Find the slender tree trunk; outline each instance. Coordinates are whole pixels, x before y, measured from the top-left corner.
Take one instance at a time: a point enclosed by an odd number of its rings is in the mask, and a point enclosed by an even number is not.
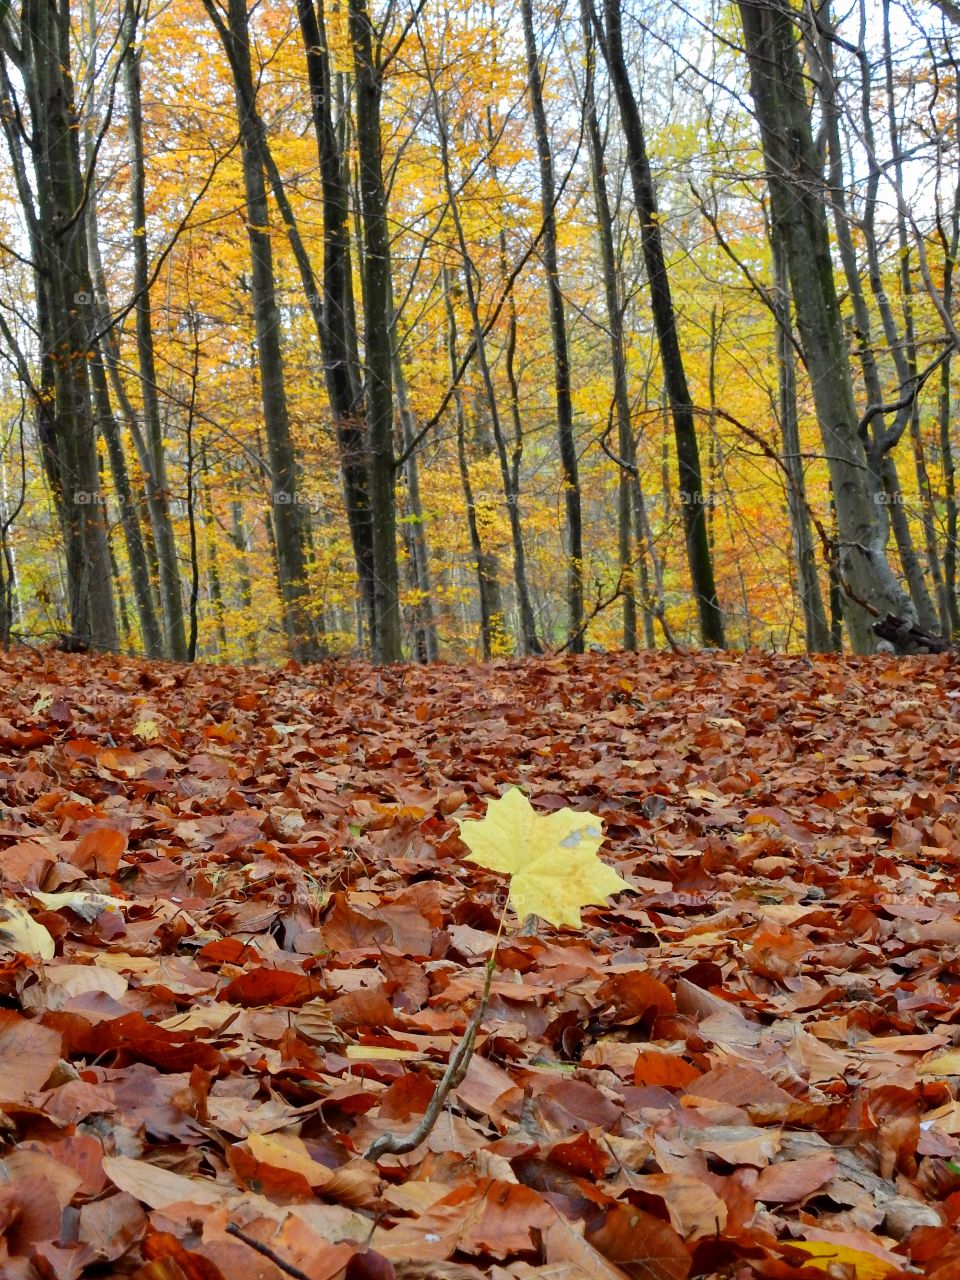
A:
[[[410,406],[407,382],[400,355],[397,333],[398,317],[394,308],[392,282],[388,274],[390,283],[391,347],[391,362],[404,457],[403,471],[406,488],[407,526],[417,600],[414,609],[415,648],[420,662],[436,662],[439,656],[439,645],[433,609],[429,546],[420,489],[418,453],[413,446],[416,433],[415,417]]]
[[[605,30],[602,46],[618,104],[641,233],[641,242],[663,375],[673,420],[688,563],[699,616],[702,643],[722,648],[725,644],[722,615],[716,593],[713,568],[707,538],[702,475],[693,403],[688,386],[663,248],[655,191],[638,103],[629,78],[622,40],[620,0],[604,0]]]
[[[617,426],[618,454],[621,461],[635,466],[635,450],[629,396],[623,325],[623,307],[619,288],[620,275],[614,247],[613,223],[606,181],[605,151],[597,111],[595,95],[595,47],[587,0],[581,0],[581,22],[586,58],[584,97],[584,112],[603,278],[613,381],[614,408]],[[635,544],[632,515],[631,473],[621,464],[618,468],[618,549],[619,573],[622,583],[623,619],[623,647],[628,650],[637,649],[637,613],[633,566]],[[640,484],[639,473],[633,483]]]
[[[499,583],[497,557],[492,553],[484,550],[481,536],[466,447],[466,419],[462,390],[458,385],[454,393],[458,467],[464,496],[465,510],[472,554],[476,568],[480,609],[482,656],[487,661],[494,655],[497,642],[503,631],[503,607]],[[456,316],[452,295],[449,269],[444,268],[444,291],[447,320],[447,352],[451,379],[455,378],[459,363]]]
[[[567,605],[571,652],[582,653],[585,645],[582,523],[581,500],[573,416],[569,354],[564,303],[559,274],[554,166],[543,101],[542,76],[533,23],[532,0],[520,0],[527,59],[527,81],[539,164],[543,229],[543,261],[547,279],[548,302],[554,361],[554,377],[558,440],[565,502],[568,569]]]
[[[212,504],[210,472],[205,440],[201,439],[199,454],[202,503],[201,507],[205,538],[209,592],[215,620],[220,654],[224,655],[228,644],[225,620],[225,613],[219,557],[216,535],[216,521]]]
[[[253,590],[249,567],[249,557],[250,549],[244,519],[242,503],[235,497],[231,503],[231,538],[238,560],[238,571],[240,603],[243,614],[248,617],[252,616],[253,600]],[[245,661],[252,662],[256,660],[258,652],[257,631],[251,630],[246,637],[244,645]]]
[[[176,544],[169,506],[169,494],[155,357],[151,306],[149,294],[149,250],[146,226],[146,187],[140,63],[141,52],[137,44],[139,8],[135,0],[127,0],[124,21],[127,43],[123,64],[130,162],[130,195],[133,226],[132,235],[133,284],[136,296],[135,315],[138,366],[145,427],[148,467],[144,478],[150,489],[150,504],[155,517],[153,530],[159,565],[161,603],[168,656],[176,660],[185,660],[187,653],[181,582]]]
[[[394,450],[389,236],[382,166],[382,146],[380,116],[381,73],[374,54],[374,32],[365,0],[349,0],[349,20],[355,72],[356,130],[363,237],[365,393],[372,521],[376,630],[373,656],[377,662],[391,663],[402,659],[402,642],[396,531],[396,459]]]
[[[258,128],[259,118],[249,109],[256,101],[251,65],[249,33],[245,0],[228,0],[226,24],[212,0],[204,0],[204,5],[230,58],[240,129],[247,227],[251,259],[251,284],[262,407],[269,459],[272,496],[272,520],[283,623],[295,659],[311,661],[319,655],[308,607],[306,505],[300,501],[299,471],[292,439],[285,386],[281,331],[269,227],[269,210],[263,164],[264,149]]]
[[[516,301],[511,292],[507,304],[507,326],[503,354],[513,439],[508,447],[503,431],[492,375],[485,381],[495,445],[502,473],[505,498],[510,512],[514,549],[515,579],[520,630],[525,637],[523,648],[524,653],[540,653],[542,648],[538,637],[533,604],[526,572],[526,559],[521,516],[521,472],[524,449],[524,427],[520,404],[520,391],[516,363],[518,339],[518,319]],[[468,299],[479,323],[479,303],[468,282]],[[505,272],[506,256],[506,237],[501,231],[500,240],[501,269]],[[474,269],[468,260],[465,264],[465,274]]]
[[[330,64],[323,0],[298,0],[297,7],[304,47],[320,166],[324,235],[323,282],[322,300],[315,292],[312,301],[318,325],[327,391],[336,429],[347,514],[371,642],[374,628],[374,585],[373,540],[361,381],[357,371],[356,340],[349,226],[350,186],[344,139],[338,132],[334,120],[335,91]]]
[[[118,637],[104,506],[98,471],[96,432],[89,382],[91,282],[84,230],[84,206],[88,195],[81,167],[78,124],[71,71],[70,11],[68,0],[26,0],[21,12],[19,66],[29,105],[31,147],[36,197],[30,195],[24,208],[36,273],[38,326],[41,351],[40,395],[38,425],[44,464],[56,504],[65,550],[71,634],[78,641],[100,650],[117,649]],[[8,120],[4,125],[15,167],[22,161]]]
[[[200,563],[198,537],[197,468],[198,457],[195,445],[195,423],[200,364],[200,320],[192,305],[188,303],[187,324],[191,340],[190,371],[190,380],[185,419],[185,432],[187,451],[187,501],[191,575],[189,601],[188,661],[196,661],[199,636]]]
[[[773,218],[782,237],[790,275],[799,335],[805,355],[823,442],[831,473],[839,533],[839,567],[848,589],[845,617],[855,652],[871,652],[877,647],[871,625],[874,612],[916,619],[912,603],[901,589],[886,559],[884,532],[871,484],[864,447],[857,431],[857,417],[829,245],[820,162],[813,138],[809,105],[806,98],[794,25],[795,16],[787,0],[739,0],[754,102],[764,150]]]
[[[151,587],[160,580],[160,571],[156,532],[165,517],[169,522],[169,505],[160,501],[162,491],[150,481],[151,459],[136,411],[124,384],[121,371],[121,354],[116,331],[112,324],[107,281],[99,247],[99,231],[95,192],[91,192],[89,200],[87,242],[93,286],[93,322],[96,332],[101,335],[98,346],[105,372],[124,426],[133,442],[138,463],[145,482],[147,520],[139,524],[150,575]],[[169,656],[170,649],[165,636],[161,635],[163,654]]]
[[[910,432],[921,512],[928,572],[936,595],[940,633],[948,637],[951,627],[949,605],[936,539],[933,498],[926,465],[920,415],[919,398],[915,397],[910,410]],[[898,202],[897,223],[897,237],[903,328],[902,362],[911,384],[915,384],[918,372],[918,359],[910,260],[910,245],[904,213]],[[882,11],[883,15],[884,79],[888,128],[895,183],[898,191],[903,191],[903,166],[900,130],[896,114],[896,98],[890,28],[889,0],[883,0]],[[929,631],[936,630],[929,601],[918,602],[914,594],[919,624]]]
[[[958,508],[956,475],[951,428],[952,424],[951,360],[949,356],[941,367],[938,403],[938,428],[944,488],[945,510],[944,582],[950,623],[949,633],[953,638],[960,634],[960,609],[957,598],[958,528]],[[949,262],[949,273],[945,266],[944,302],[949,305],[952,295],[953,258]]]
[[[952,437],[951,355],[949,353],[940,369],[940,380],[938,398],[938,434],[944,490],[945,534],[943,561],[944,582],[950,625],[949,634],[955,639],[960,633],[960,609],[957,594],[958,530],[958,508],[956,473]],[[938,232],[943,250],[942,302],[949,316],[953,311],[956,263],[960,252],[960,174],[954,187],[948,225],[945,229],[938,220]],[[960,76],[954,74],[954,84],[956,113],[960,117]]]
[[[793,344],[788,265],[778,228],[771,226],[770,235],[774,266],[774,303],[777,326],[776,332],[779,396],[779,416],[782,438],[782,456],[788,479],[787,495],[800,600],[803,615],[806,647],[809,652],[825,653],[832,651],[834,646],[825,611],[816,562],[816,547],[808,506],[797,409],[795,353]]]
[[[91,344],[90,361],[90,380],[98,431],[105,443],[120,515],[144,652],[151,657],[165,657],[163,636],[158,616],[137,499],[129,475],[121,430],[111,404],[106,362],[104,356],[105,340],[95,338]],[[108,337],[114,336],[109,317],[105,292],[101,294],[104,274],[99,250],[96,194],[90,192],[84,211],[84,229],[89,267],[94,290],[90,303],[91,328],[96,335],[105,330]],[[90,0],[87,10],[90,46],[84,80],[85,93],[92,99],[98,62],[98,17],[95,0]],[[83,161],[89,171],[95,160],[95,135],[92,121],[85,121],[83,132]]]
[[[148,657],[164,657],[165,651],[160,624],[156,611],[147,556],[143,540],[136,496],[129,477],[120,429],[112,408],[102,353],[97,345],[91,350],[90,373],[98,429],[105,443],[120,514],[144,652]]]

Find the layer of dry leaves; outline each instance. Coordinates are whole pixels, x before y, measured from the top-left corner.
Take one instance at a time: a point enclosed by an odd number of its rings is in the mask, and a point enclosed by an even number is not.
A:
[[[0,951],[0,1275],[9,1279],[135,1276],[148,1280],[388,1280],[772,1277],[959,1276],[960,1148],[960,901],[960,679],[948,659],[848,662],[744,656],[596,656],[463,668],[375,670],[357,665],[275,671],[173,667],[22,651],[0,658],[0,858],[8,938],[23,938],[23,909],[56,940],[53,960]],[[607,856],[637,891],[584,913],[585,930],[507,936],[476,1056],[430,1139],[410,1155],[363,1159],[373,1139],[414,1126],[476,1002],[507,886],[464,861],[455,822],[517,782],[543,813],[568,804],[604,818]]]

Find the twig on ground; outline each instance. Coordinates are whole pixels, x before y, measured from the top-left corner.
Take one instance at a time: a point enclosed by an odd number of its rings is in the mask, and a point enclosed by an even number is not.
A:
[[[246,1245],[271,1261],[279,1269],[296,1280],[311,1280],[310,1276],[301,1269],[286,1261],[268,1246],[248,1234],[235,1224],[231,1222],[226,1225],[226,1232],[242,1241]]]
[[[420,1121],[410,1133],[404,1135],[384,1134],[377,1138],[365,1153],[365,1158],[374,1161],[384,1154],[401,1154],[411,1151],[423,1142],[435,1125],[451,1091],[459,1085],[466,1073],[489,997],[496,962],[497,948],[496,943],[486,967],[486,976],[480,1001],[468,1024],[462,1040],[450,1057],[446,1070],[437,1085],[429,1104]],[[498,931],[497,944],[501,935]]]

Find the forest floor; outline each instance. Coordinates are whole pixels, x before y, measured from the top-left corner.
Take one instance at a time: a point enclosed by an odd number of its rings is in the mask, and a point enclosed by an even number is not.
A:
[[[0,1275],[7,1279],[137,1276],[147,1280],[409,1280],[745,1277],[958,1277],[960,1266],[960,673],[950,658],[850,660],[744,655],[598,655],[463,667],[372,669],[356,663],[276,671],[178,666],[20,650],[0,658],[0,939]],[[634,889],[584,913],[582,931],[508,924],[475,1056],[430,1137],[412,1153],[364,1159],[372,1140],[414,1126],[479,997],[503,902],[503,880],[464,861],[455,818],[475,816],[509,784],[520,784],[543,814],[567,805],[599,814],[607,836],[601,851]]]

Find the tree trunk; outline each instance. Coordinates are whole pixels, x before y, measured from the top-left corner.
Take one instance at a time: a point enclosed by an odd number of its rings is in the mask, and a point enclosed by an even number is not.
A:
[[[90,378],[97,429],[105,444],[118,504],[144,653],[150,657],[161,658],[167,653],[159,620],[141,522],[139,503],[130,479],[120,426],[111,404],[104,339],[98,338],[91,343]],[[105,296],[101,294],[103,271],[99,252],[96,196],[91,192],[84,210],[84,224],[89,268],[94,289],[90,302],[91,329],[95,334],[107,329],[107,336],[113,336]],[[92,97],[97,63],[97,13],[95,0],[90,0],[87,12],[90,45],[84,89]],[[84,161],[88,169],[95,161],[95,137],[92,122],[86,121],[83,134]]]
[[[363,241],[365,391],[373,545],[375,618],[374,659],[385,664],[402,660],[402,643],[396,529],[396,460],[394,451],[390,287],[390,252],[385,191],[382,169],[382,145],[380,119],[381,71],[375,61],[373,30],[365,0],[349,0],[349,20],[355,72],[356,126]]]
[[[95,406],[97,427],[105,443],[120,514],[144,652],[149,657],[164,657],[166,652],[155,604],[136,497],[129,477],[120,429],[112,409],[102,353],[97,345],[91,350],[90,373]]]
[[[154,514],[154,537],[159,562],[161,603],[168,656],[180,662],[187,657],[187,651],[181,582],[176,544],[169,506],[169,494],[154,347],[151,306],[149,294],[149,253],[146,226],[146,188],[140,64],[140,50],[137,45],[138,5],[135,0],[127,0],[124,22],[127,45],[123,60],[130,161],[130,192],[132,219],[132,251],[138,367],[145,428],[148,468],[144,478],[149,487],[149,500]]]
[[[614,408],[617,426],[618,456],[623,463],[635,467],[636,460],[629,397],[619,270],[614,247],[613,222],[606,182],[605,153],[595,101],[595,63],[593,34],[587,0],[581,0],[581,22],[586,58],[584,94],[584,111],[602,269],[613,382]],[[628,466],[618,465],[618,565],[622,588],[623,614],[623,647],[628,650],[637,649],[637,614],[634,575],[634,534],[632,518],[631,476]]]
[[[24,208],[35,269],[41,362],[38,426],[44,463],[56,505],[65,549],[71,633],[74,640],[100,650],[116,650],[118,638],[103,496],[99,481],[95,425],[89,382],[91,283],[84,231],[84,207],[88,194],[81,169],[78,125],[71,72],[69,0],[25,0],[20,19],[22,54],[18,61],[29,104],[31,149],[36,197]],[[20,156],[10,155],[15,166]]]
[[[672,414],[680,482],[679,496],[683,514],[687,556],[699,616],[701,640],[706,645],[724,647],[723,619],[716,593],[712,561],[707,538],[702,475],[693,404],[688,386],[663,248],[655,191],[638,103],[629,79],[622,39],[620,0],[604,0],[605,30],[603,50],[618,104],[637,211],[640,220],[642,249],[665,386]]]
[[[806,647],[809,652],[830,653],[834,646],[826,615],[816,563],[816,546],[809,513],[800,438],[797,405],[795,354],[793,342],[789,275],[785,252],[777,227],[770,226],[770,236],[774,266],[774,306],[777,323],[776,338],[778,367],[779,415],[782,438],[782,457],[788,480],[787,495],[800,600],[803,615]]]
[[[543,231],[543,261],[547,279],[548,303],[554,362],[554,382],[557,419],[557,432],[565,502],[568,569],[567,605],[571,652],[583,653],[585,643],[582,528],[581,500],[574,429],[569,356],[564,304],[559,275],[554,167],[543,101],[542,78],[534,28],[531,0],[520,0],[526,50],[528,91],[531,105],[539,166]]]
[[[921,512],[927,567],[936,597],[940,635],[950,635],[949,606],[936,539],[933,499],[925,459],[920,416],[919,397],[915,396],[909,410],[910,432]],[[903,345],[899,347],[898,372],[906,374],[911,386],[915,385],[918,373],[918,356],[913,304],[913,286],[910,267],[910,245],[904,212],[898,201],[897,224],[897,240],[903,325]],[[900,193],[903,189],[903,167],[900,131],[896,115],[896,97],[890,31],[889,0],[883,0],[883,38],[887,118],[895,184]],[[928,633],[938,629],[929,597],[919,601],[911,586],[919,624]]]
[[[293,445],[285,387],[280,318],[277,305],[267,195],[263,169],[263,149],[257,125],[259,121],[250,108],[256,101],[250,58],[249,28],[244,0],[229,0],[226,25],[212,0],[203,1],[229,56],[233,77],[240,130],[247,227],[251,259],[251,284],[261,396],[269,459],[276,563],[284,628],[294,657],[302,661],[312,661],[319,655],[308,605],[305,514],[307,510],[299,490],[299,470]]]
[[[313,297],[312,304],[319,321],[318,327],[328,397],[335,424],[348,520],[371,641],[374,627],[374,587],[373,542],[362,391],[356,369],[353,285],[350,257],[349,211],[350,189],[344,143],[334,124],[334,93],[326,31],[323,0],[298,0],[297,7],[304,47],[320,167],[324,235],[323,298]]]
[[[415,419],[410,406],[406,377],[400,356],[397,328],[398,317],[393,302],[392,280],[388,274],[390,282],[391,360],[404,457],[403,470],[406,489],[406,528],[411,554],[414,586],[417,598],[413,609],[415,644],[418,660],[425,663],[436,662],[439,656],[439,644],[433,609],[429,546],[420,491],[418,454],[413,445],[416,433]]]
[[[889,613],[915,619],[913,607],[898,583],[886,558],[883,528],[868,476],[867,457],[860,437],[829,244],[822,179],[794,30],[794,15],[787,0],[738,0],[744,33],[753,97],[765,155],[773,218],[782,237],[792,288],[799,336],[804,351],[833,488],[839,536],[839,568],[846,588],[845,618],[854,652],[867,653],[875,649],[872,617]]]
[[[503,634],[503,608],[499,582],[497,556],[483,548],[466,447],[466,418],[462,391],[459,385],[454,392],[458,468],[463,491],[469,537],[477,576],[480,611],[482,657],[487,661],[496,653],[497,641]],[[444,268],[444,292],[447,321],[447,349],[451,380],[455,378],[459,364],[456,317],[452,295],[449,269]]]
[[[216,521],[213,509],[210,488],[210,474],[205,440],[201,440],[199,453],[200,465],[200,481],[202,496],[201,511],[205,537],[209,592],[216,625],[218,642],[221,656],[225,654],[228,644],[225,620],[225,612],[219,561],[219,554],[216,536]]]

